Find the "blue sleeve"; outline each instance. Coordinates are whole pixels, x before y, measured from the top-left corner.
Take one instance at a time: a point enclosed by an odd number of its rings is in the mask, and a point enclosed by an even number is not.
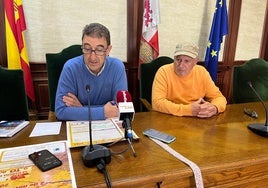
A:
[[[113,89],[114,89],[114,97],[113,97],[116,102],[116,96],[118,91],[123,90],[128,90],[127,80],[125,68],[123,62],[120,68],[120,65],[117,69],[117,74],[115,78]]]
[[[85,107],[68,107],[64,108],[57,113],[56,115],[59,120],[72,120],[76,121],[81,120],[79,121],[85,120],[89,120],[89,115],[88,106],[83,106]],[[92,106],[90,107],[91,111],[91,114],[92,120],[103,120],[105,119],[104,112],[104,107],[102,106]]]

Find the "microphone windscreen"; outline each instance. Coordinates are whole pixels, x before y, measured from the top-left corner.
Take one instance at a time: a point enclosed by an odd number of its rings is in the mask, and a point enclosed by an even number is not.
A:
[[[132,102],[132,99],[130,93],[126,90],[122,90],[118,91],[116,101],[118,102],[116,103],[123,102]]]

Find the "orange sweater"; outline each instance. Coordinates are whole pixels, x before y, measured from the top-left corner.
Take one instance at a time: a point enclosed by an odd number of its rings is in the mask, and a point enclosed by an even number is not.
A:
[[[217,86],[215,85],[208,72],[204,67],[199,65],[195,65],[189,74],[185,77],[181,77],[176,74],[174,70],[174,63],[173,63],[160,67],[155,76],[152,88],[152,106],[153,110],[178,116],[192,116],[191,103],[198,100],[199,98],[203,98],[213,104],[217,107],[219,113],[224,111],[227,103],[226,98],[222,94]]]

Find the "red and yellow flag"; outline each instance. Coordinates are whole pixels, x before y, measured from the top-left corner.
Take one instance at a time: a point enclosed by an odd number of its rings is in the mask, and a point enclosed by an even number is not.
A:
[[[24,73],[24,79],[26,90],[27,95],[33,102],[35,99],[33,84],[30,68],[25,41],[23,30],[24,31],[26,30],[26,26],[22,4],[22,0],[4,0],[5,17],[6,39],[7,53],[8,69],[22,69]]]
[[[159,1],[157,0],[144,0],[143,22],[141,39],[139,55],[139,64],[144,63],[148,63],[157,58],[159,54],[158,30],[159,20],[160,15],[159,12]],[[138,76],[139,78],[139,73]]]

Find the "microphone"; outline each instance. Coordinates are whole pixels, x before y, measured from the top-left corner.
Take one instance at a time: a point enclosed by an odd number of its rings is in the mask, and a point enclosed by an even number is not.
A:
[[[98,165],[104,161],[105,163],[106,164],[107,164],[111,162],[111,153],[109,149],[104,146],[100,145],[93,145],[92,142],[92,122],[90,104],[90,86],[88,85],[86,85],[87,96],[88,100],[88,108],[89,114],[88,112],[89,122],[89,134],[90,144],[84,148],[83,147],[82,154],[82,158],[84,165],[88,167],[92,167]]]
[[[125,90],[119,90],[117,94],[117,99],[116,99],[119,111],[119,120],[122,120],[123,122],[123,128],[125,128],[125,138],[128,139],[128,137],[131,141],[133,139],[133,135],[132,130],[131,121],[133,121],[135,112],[134,109],[131,96],[129,92]]]
[[[258,93],[252,85],[252,84],[249,80],[248,84],[258,98],[261,102],[265,110],[266,114],[266,120],[265,124],[261,123],[249,124],[248,127],[250,130],[259,135],[264,137],[268,137],[268,126],[267,121],[268,117],[267,108],[264,102]]]

